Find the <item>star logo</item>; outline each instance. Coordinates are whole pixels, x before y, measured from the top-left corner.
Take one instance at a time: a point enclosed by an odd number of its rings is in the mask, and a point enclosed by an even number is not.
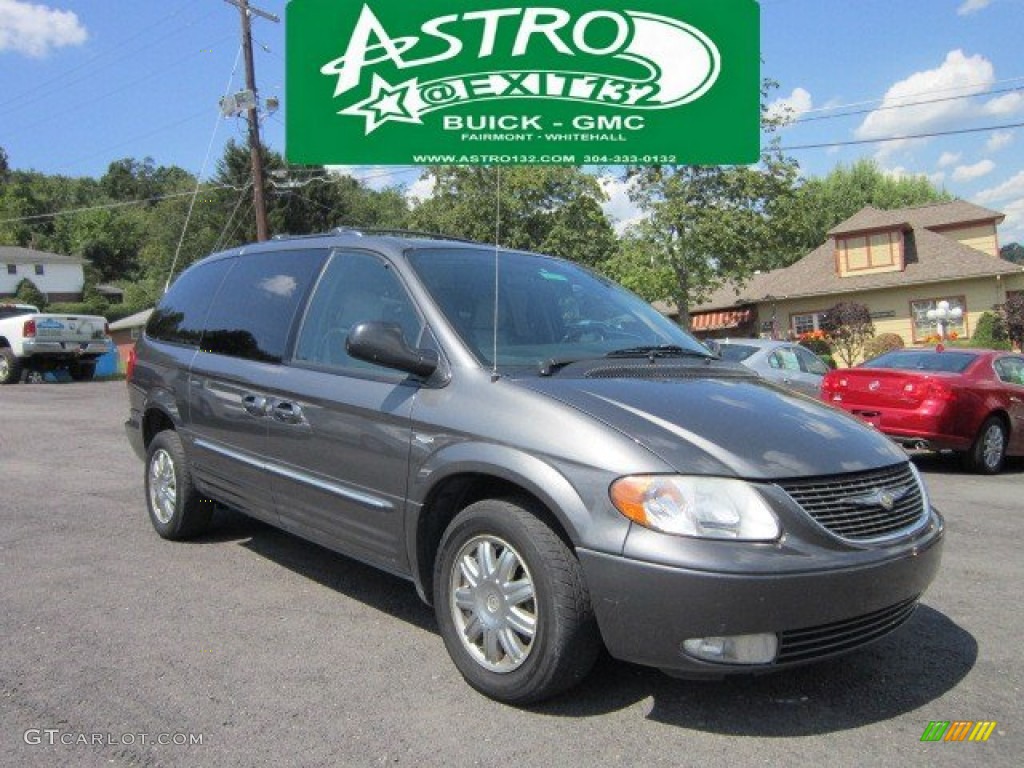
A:
[[[375,74],[372,83],[370,96],[340,111],[339,114],[366,117],[365,135],[368,135],[381,125],[388,122],[396,122],[422,124],[420,113],[420,102],[416,78],[394,86],[390,85],[383,77]]]

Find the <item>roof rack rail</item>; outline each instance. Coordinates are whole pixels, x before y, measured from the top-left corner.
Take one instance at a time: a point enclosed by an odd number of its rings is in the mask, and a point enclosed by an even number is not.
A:
[[[339,226],[332,230],[332,234],[376,235],[441,240],[454,241],[468,243],[475,243],[476,241],[470,239],[433,232],[398,228],[374,228]]]
[[[477,243],[474,240],[432,232],[395,228],[369,228],[349,226],[336,226],[326,233],[294,234],[275,234],[270,239],[274,241],[319,238],[332,235],[349,234],[357,236],[375,235],[440,240],[438,241],[453,241],[467,243]]]

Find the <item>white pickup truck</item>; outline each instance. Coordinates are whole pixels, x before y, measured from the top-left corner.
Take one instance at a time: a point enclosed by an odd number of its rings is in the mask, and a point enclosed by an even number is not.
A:
[[[42,314],[34,305],[0,302],[0,385],[18,383],[24,371],[44,372],[65,369],[75,381],[91,380],[95,372],[96,359],[111,350],[106,319],[100,316],[89,316]]]

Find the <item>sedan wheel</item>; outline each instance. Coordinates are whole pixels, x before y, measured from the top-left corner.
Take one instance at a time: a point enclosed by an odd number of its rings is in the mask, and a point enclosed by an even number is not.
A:
[[[967,455],[968,465],[973,471],[984,474],[997,474],[1001,469],[1004,461],[1008,436],[1006,428],[1000,418],[992,416],[988,418],[983,424],[970,451]]]

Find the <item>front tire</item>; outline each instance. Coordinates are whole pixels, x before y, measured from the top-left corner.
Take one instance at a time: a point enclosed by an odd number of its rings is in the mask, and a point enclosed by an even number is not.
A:
[[[1004,462],[1008,436],[1006,427],[1003,421],[997,416],[990,416],[982,425],[972,447],[965,457],[968,468],[973,471],[982,474],[996,474],[1000,472]]]
[[[148,446],[145,476],[145,488],[148,512],[154,528],[161,537],[172,540],[188,539],[200,534],[208,528],[212,515],[213,503],[197,493],[192,481],[183,447],[179,436],[174,430],[166,430],[157,434]]]
[[[19,382],[21,378],[23,370],[23,365],[21,360],[15,356],[12,350],[8,347],[0,348],[0,385],[15,384]]]
[[[471,504],[452,521],[442,538],[434,572],[434,606],[441,633],[450,656],[468,683],[486,696],[511,704],[526,705],[556,695],[581,681],[590,672],[600,647],[599,635],[580,565],[570,548],[535,511],[533,504],[517,499],[487,500]]]

